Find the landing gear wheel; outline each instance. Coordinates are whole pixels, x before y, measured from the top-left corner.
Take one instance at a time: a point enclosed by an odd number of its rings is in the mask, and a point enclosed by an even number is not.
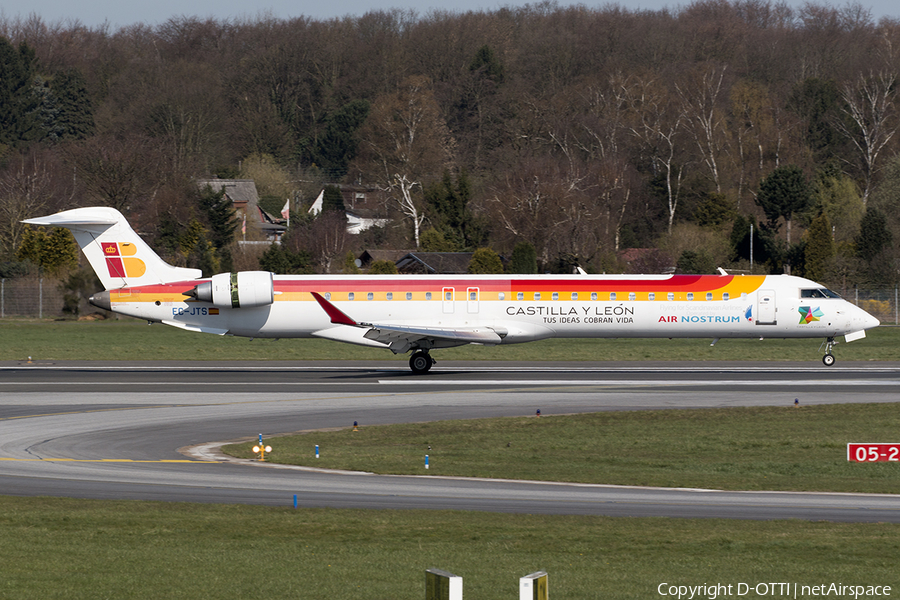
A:
[[[832,349],[837,343],[833,337],[827,337],[825,344],[825,354],[823,357],[823,362],[825,366],[832,366],[835,362],[835,358],[832,353]]]
[[[414,374],[423,374],[429,371],[435,362],[428,352],[418,351],[412,354],[409,361],[410,368]]]

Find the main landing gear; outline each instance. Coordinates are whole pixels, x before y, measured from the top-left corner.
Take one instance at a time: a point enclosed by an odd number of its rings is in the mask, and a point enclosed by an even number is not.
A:
[[[409,366],[413,373],[418,375],[427,373],[436,362],[427,351],[418,350],[412,354],[409,360]]]
[[[835,362],[835,358],[832,352],[833,346],[837,343],[834,339],[834,337],[829,337],[825,343],[825,354],[822,359],[825,366],[832,366]]]

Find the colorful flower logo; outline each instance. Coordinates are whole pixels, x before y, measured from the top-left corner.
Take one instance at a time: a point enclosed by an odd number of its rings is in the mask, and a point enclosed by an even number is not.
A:
[[[809,307],[803,307],[799,307],[799,312],[801,316],[799,323],[802,324],[807,324],[815,321],[819,321],[824,314],[819,307],[812,309]]]

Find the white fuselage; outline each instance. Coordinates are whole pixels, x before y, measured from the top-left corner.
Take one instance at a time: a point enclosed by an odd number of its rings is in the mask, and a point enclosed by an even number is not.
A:
[[[785,276],[471,276],[449,277],[427,276],[274,276],[271,304],[233,307],[228,301],[217,306],[182,295],[198,281],[147,286],[111,292],[111,308],[116,312],[194,330],[252,337],[320,337],[361,344],[385,347],[344,326],[334,324],[309,293],[318,292],[359,324],[392,325],[442,330],[485,328],[498,332],[502,343],[517,343],[552,337],[571,338],[647,337],[652,338],[755,338],[832,337],[861,331],[878,325],[878,321],[845,299],[826,296],[823,286],[802,278]],[[443,339],[430,347],[459,345]]]

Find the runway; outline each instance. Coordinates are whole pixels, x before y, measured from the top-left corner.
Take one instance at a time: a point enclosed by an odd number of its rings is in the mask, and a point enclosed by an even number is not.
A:
[[[803,404],[858,402],[895,402],[900,377],[900,363],[840,364],[829,369],[820,364],[768,363],[439,363],[428,376],[412,376],[401,362],[379,363],[9,363],[0,363],[0,494],[140,499],[291,506],[295,495],[300,506],[453,509],[539,514],[580,514],[626,516],[715,517],[750,519],[798,518],[815,520],[900,522],[900,496],[664,489],[407,476],[326,473],[256,464],[251,465],[199,460],[186,448],[249,437],[344,426],[488,417],[601,411],[790,404],[798,397]]]

